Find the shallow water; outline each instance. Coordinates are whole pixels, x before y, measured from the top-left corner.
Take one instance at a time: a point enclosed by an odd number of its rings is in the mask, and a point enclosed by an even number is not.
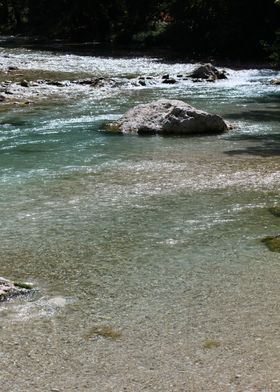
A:
[[[229,79],[212,84],[185,81],[173,86],[136,88],[129,82],[134,76],[172,74],[191,71],[195,65],[167,63],[160,59],[146,58],[127,59],[69,55],[14,49],[1,49],[0,54],[1,67],[15,66],[43,71],[70,72],[78,77],[85,73],[120,78],[123,82],[115,89],[90,89],[86,95],[76,90],[57,103],[44,102],[28,107],[14,107],[0,111],[0,199],[1,211],[0,276],[34,282],[39,289],[30,296],[0,304],[0,369],[1,391],[149,391],[209,391],[280,391],[279,291],[280,275],[279,255],[268,251],[259,240],[263,237],[279,232],[280,220],[268,213],[268,208],[279,204],[279,104],[280,96],[279,87],[268,84],[277,74],[270,70],[229,71]],[[139,102],[146,102],[161,97],[181,99],[199,108],[220,114],[236,125],[235,130],[224,136],[183,138],[155,137],[127,137],[103,133],[103,122],[116,119],[128,108]],[[103,329],[112,331],[112,337],[95,334]]]

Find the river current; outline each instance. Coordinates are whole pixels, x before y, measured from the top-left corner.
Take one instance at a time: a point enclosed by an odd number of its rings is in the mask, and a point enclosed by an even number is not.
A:
[[[280,164],[279,107],[280,89],[269,82],[280,75],[269,69],[228,70],[228,79],[214,83],[185,81],[172,85],[135,86],[131,81],[138,76],[160,77],[166,73],[173,75],[190,72],[196,64],[173,63],[157,58],[126,58],[70,55],[22,49],[2,49],[0,53],[0,65],[3,70],[11,65],[23,69],[54,72],[77,77],[86,74],[117,79],[121,82],[115,88],[87,89],[86,94],[78,87],[69,88],[66,95],[29,105],[16,105],[0,108],[0,203],[1,209],[0,276],[33,282],[38,289],[27,298],[17,298],[0,305],[0,387],[2,392],[92,391],[101,392],[150,391],[167,392],[276,392],[280,390],[280,254],[271,252],[259,241],[265,236],[280,233],[280,219],[271,215],[267,208],[279,206]],[[198,108],[219,114],[236,127],[226,135],[184,138],[178,137],[146,137],[111,135],[103,131],[104,122],[117,119],[131,106],[160,98],[180,99]]]

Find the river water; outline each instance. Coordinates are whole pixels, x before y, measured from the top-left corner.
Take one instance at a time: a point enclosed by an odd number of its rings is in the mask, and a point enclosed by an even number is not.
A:
[[[34,282],[38,290],[26,298],[18,298],[0,305],[0,383],[2,392],[92,391],[135,392],[141,391],[176,392],[261,391],[280,391],[280,254],[270,252],[259,239],[279,232],[280,220],[269,213],[268,208],[279,205],[280,165],[279,108],[280,90],[268,82],[278,74],[268,69],[228,70],[229,79],[213,83],[194,83],[188,80],[172,85],[136,86],[130,81],[139,76],[161,77],[165,73],[172,75],[189,72],[195,64],[169,63],[157,58],[122,58],[70,55],[19,49],[0,49],[0,62],[3,69],[11,65],[26,69],[71,74],[78,78],[84,73],[115,78],[121,82],[116,88],[91,89],[69,88],[66,96],[45,100],[30,106],[14,105],[0,109],[0,159],[1,209],[0,276]],[[235,129],[222,136],[181,138],[177,137],[144,137],[109,135],[103,131],[103,123],[117,118],[135,104],[163,97],[181,99],[198,108],[219,114],[235,125]]]

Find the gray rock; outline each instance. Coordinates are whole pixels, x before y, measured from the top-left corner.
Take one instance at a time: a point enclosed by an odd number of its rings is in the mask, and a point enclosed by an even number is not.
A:
[[[198,110],[182,101],[174,100],[161,99],[147,104],[141,104],[131,109],[115,122],[108,125],[107,130],[121,132],[125,134],[173,134],[178,135],[211,134],[219,134],[227,131],[229,127],[221,117],[217,115],[210,114],[204,111]]]
[[[33,285],[29,283],[25,282],[16,282],[0,277],[0,301],[2,301],[15,296],[28,293],[33,287]]]
[[[165,79],[161,82],[164,84],[175,84],[176,82],[177,81],[173,78],[169,78]]]
[[[54,80],[50,80],[52,81],[47,81],[46,84],[58,87],[64,87],[65,85],[63,82]]]
[[[201,79],[205,80],[214,81],[218,79],[227,79],[226,73],[224,70],[220,71],[210,63],[206,64],[204,64],[195,69],[190,75],[189,73],[189,77],[196,79]]]
[[[25,87],[29,87],[29,84],[27,80],[23,80],[20,82],[20,86]]]
[[[138,81],[139,85],[144,86],[146,86],[146,84],[145,80],[141,79],[139,79],[139,83]]]
[[[8,71],[15,71],[19,70],[19,68],[15,66],[9,66],[8,69]]]
[[[280,85],[280,79],[274,79],[276,80],[272,80],[271,83],[271,84],[276,85]]]
[[[96,78],[89,78],[83,79],[76,81],[74,81],[74,83],[82,85],[88,85],[91,87],[101,88],[104,87],[114,87],[116,83],[115,80],[108,78],[98,77]]]

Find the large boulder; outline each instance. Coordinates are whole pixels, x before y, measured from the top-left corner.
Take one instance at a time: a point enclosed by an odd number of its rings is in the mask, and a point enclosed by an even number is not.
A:
[[[0,301],[2,301],[15,296],[28,293],[33,287],[34,286],[30,283],[24,282],[16,282],[0,277]]]
[[[131,109],[115,122],[108,125],[107,129],[113,131],[121,132],[125,134],[170,134],[178,135],[211,134],[218,134],[226,132],[229,128],[223,119],[219,116],[198,110],[182,101],[174,100],[161,99],[147,104],[141,104]]]
[[[195,69],[189,76],[194,79],[204,79],[210,81],[214,81],[218,79],[227,79],[226,72],[223,70],[219,70],[210,63],[206,64],[204,64]]]

